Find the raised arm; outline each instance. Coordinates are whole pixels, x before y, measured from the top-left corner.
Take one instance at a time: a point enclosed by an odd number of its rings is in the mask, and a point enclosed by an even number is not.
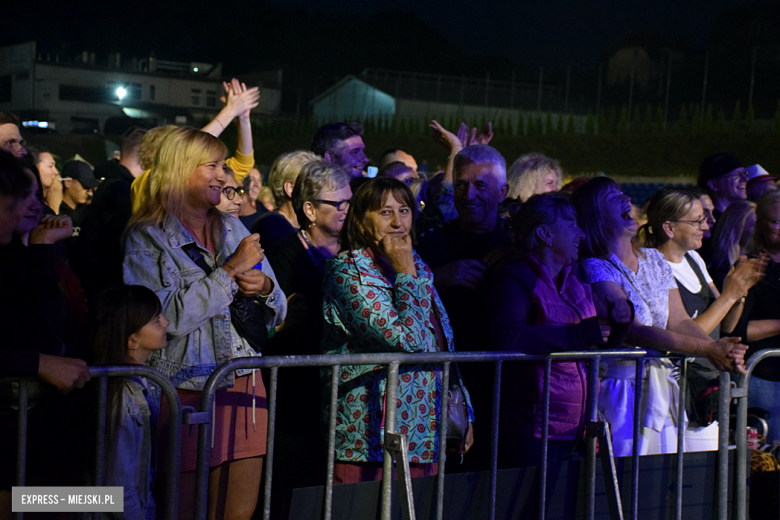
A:
[[[234,118],[238,117],[259,105],[259,87],[254,87],[250,89],[246,89],[239,92],[235,92],[232,86],[233,82],[239,83],[235,79],[231,81],[231,85],[223,84],[227,92],[227,96],[225,100],[225,106],[216,117],[201,130],[217,137],[224,131]],[[251,151],[251,130],[249,147]],[[239,143],[239,150],[241,150],[241,143]]]

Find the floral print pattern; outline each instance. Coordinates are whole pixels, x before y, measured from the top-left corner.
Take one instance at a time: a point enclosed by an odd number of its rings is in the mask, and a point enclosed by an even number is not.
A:
[[[451,325],[433,284],[433,277],[429,268],[415,253],[416,277],[408,274],[397,274],[393,283],[383,276],[366,250],[354,250],[340,253],[332,262],[325,280],[323,309],[325,324],[322,347],[324,353],[336,354],[388,352],[437,352],[441,350],[431,319],[436,308],[448,350],[454,351]],[[376,462],[382,460],[382,442],[385,427],[387,367],[367,365],[350,365],[340,367],[338,407],[336,421],[336,458],[341,461],[356,462]],[[439,412],[441,404],[441,368],[433,365],[401,365],[398,382],[396,431],[409,436],[409,462],[422,463],[438,461],[439,449]],[[331,370],[323,369],[323,379],[327,387],[324,396],[330,395]],[[328,407],[324,405],[323,417],[327,425]],[[473,422],[473,413],[469,402],[469,417]]]

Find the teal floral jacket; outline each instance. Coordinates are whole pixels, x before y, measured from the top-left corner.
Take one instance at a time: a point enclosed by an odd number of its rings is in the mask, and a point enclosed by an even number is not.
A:
[[[433,283],[433,274],[415,252],[417,275],[397,274],[394,281],[383,277],[366,249],[341,252],[332,262],[325,280],[323,309],[325,324],[322,347],[324,353],[331,354],[390,352],[438,352],[444,348],[454,351],[452,327]],[[385,428],[387,368],[382,366],[350,365],[341,367],[336,425],[336,459],[345,462],[377,462],[382,460],[382,442]],[[409,462],[429,463],[438,461],[439,445],[438,429],[441,400],[441,367],[432,365],[401,365],[399,376],[396,431],[409,435]],[[435,307],[447,345],[440,346],[431,320]],[[323,396],[330,395],[330,368],[322,371],[326,389]],[[473,413],[467,393],[466,397],[469,417],[473,423]],[[324,406],[324,419],[327,423],[328,407]]]

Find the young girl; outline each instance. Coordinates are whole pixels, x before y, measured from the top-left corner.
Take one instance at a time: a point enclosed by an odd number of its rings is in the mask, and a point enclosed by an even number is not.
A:
[[[115,517],[131,520],[153,520],[155,516],[155,504],[151,494],[154,473],[155,431],[159,411],[160,391],[158,386],[142,377],[109,378],[109,390],[106,432],[107,437],[106,476],[104,485],[124,487],[124,513],[114,513]],[[105,291],[97,302],[92,341],[96,365],[136,364],[143,365],[152,352],[167,345],[166,331],[169,321],[161,314],[162,306],[154,292],[143,286],[131,285],[114,287]]]

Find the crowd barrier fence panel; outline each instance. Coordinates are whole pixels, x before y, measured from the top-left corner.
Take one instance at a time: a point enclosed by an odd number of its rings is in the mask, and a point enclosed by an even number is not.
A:
[[[748,389],[751,376],[757,364],[766,359],[780,357],[780,349],[765,349],[753,354],[746,364],[747,375],[738,376],[736,387],[732,389],[731,396],[737,399],[736,436],[735,477],[736,487],[734,500],[737,520],[744,520],[748,519],[747,500],[747,481],[748,477],[747,473],[749,452],[747,446]],[[780,517],[780,504],[778,504],[778,514]]]
[[[490,477],[490,519],[495,520],[499,418],[503,362],[544,362],[542,452],[539,493],[539,518],[545,518],[551,363],[561,361],[589,361],[586,418],[588,423],[597,423],[598,364],[603,359],[635,359],[636,365],[634,432],[638,431],[643,375],[643,360],[649,357],[645,350],[627,349],[623,350],[554,353],[547,356],[534,356],[511,352],[401,353],[299,356],[271,356],[233,359],[217,367],[204,386],[199,411],[184,413],[177,391],[169,379],[153,368],[137,365],[121,365],[89,368],[91,377],[99,379],[95,477],[97,486],[103,483],[105,446],[107,377],[144,376],[158,384],[169,403],[168,455],[165,464],[167,497],[178,497],[182,424],[197,424],[199,429],[194,520],[206,520],[211,428],[211,420],[216,390],[222,380],[234,370],[270,368],[268,396],[268,444],[265,464],[264,507],[263,518],[270,519],[278,368],[318,367],[331,369],[327,466],[323,518],[330,520],[333,504],[333,471],[335,463],[335,435],[339,372],[342,365],[379,365],[388,367],[388,394],[396,391],[400,365],[442,364],[442,388],[448,388],[451,363],[494,363],[494,375]],[[747,520],[747,395],[750,377],[756,365],[764,359],[780,356],[780,348],[756,352],[746,365],[747,375],[739,376],[735,386],[728,372],[720,372],[720,391],[717,484],[717,518],[727,520],[729,488],[729,407],[731,399],[737,399],[734,516],[737,520]],[[19,396],[16,486],[24,486],[26,477],[29,379],[4,378],[19,383]],[[586,438],[585,518],[593,519],[595,515],[596,463],[596,437],[591,435]],[[393,494],[392,454],[385,448],[381,501],[381,519],[390,519]],[[632,520],[638,519],[639,475],[639,437],[635,433],[631,469],[631,500],[627,513]],[[682,519],[683,431],[678,433],[674,518]],[[445,454],[440,449],[435,518],[442,520],[444,509]],[[164,515],[167,520],[177,519],[178,500],[167,500]],[[680,359],[681,374],[680,409],[684,408],[686,360]],[[388,407],[385,432],[395,433],[395,407]],[[440,446],[446,446],[447,420],[439,415]],[[442,392],[440,414],[447,410],[448,392]],[[23,513],[17,512],[14,519],[23,520]]]
[[[182,409],[178,393],[169,379],[159,371],[143,365],[117,365],[113,366],[89,366],[90,376],[94,379],[98,379],[98,395],[95,474],[95,486],[104,485],[104,471],[107,391],[107,378],[112,377],[141,376],[150,379],[160,386],[163,395],[168,399],[169,407],[168,456],[165,462],[166,492],[167,497],[177,497],[179,492],[179,476],[181,443]],[[28,420],[28,391],[31,378],[6,378],[2,381],[15,382],[19,384],[17,444],[17,459],[15,485],[20,488],[26,484],[26,473]],[[176,520],[178,512],[178,500],[167,500],[164,515],[165,520]],[[24,512],[14,512],[15,520],[23,520]],[[100,513],[95,513],[95,519],[99,518]]]

